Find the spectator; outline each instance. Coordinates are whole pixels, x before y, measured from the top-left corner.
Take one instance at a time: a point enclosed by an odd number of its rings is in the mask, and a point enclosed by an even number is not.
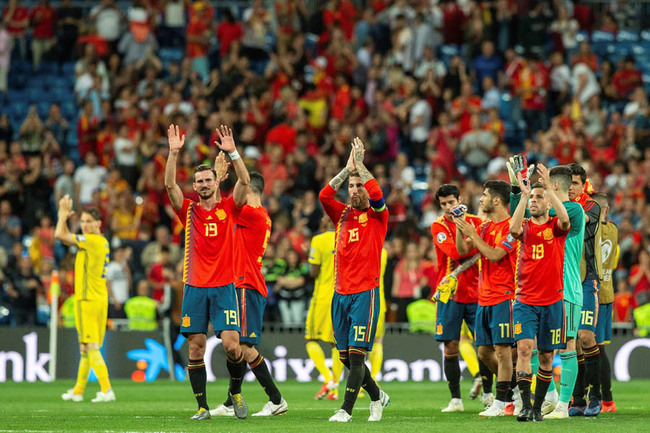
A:
[[[52,191],[49,181],[43,173],[42,161],[40,156],[31,156],[28,160],[28,165],[27,170],[21,179],[24,186],[23,193],[29,199],[25,200],[23,211],[23,224],[27,230],[31,230],[42,217],[50,213],[50,198]]]
[[[576,36],[579,29],[578,21],[570,17],[566,6],[561,5],[558,10],[558,16],[551,24],[550,31],[556,34],[560,43],[560,44],[555,43],[555,49],[565,54],[569,57],[576,50],[577,46]]]
[[[16,165],[13,161],[7,160],[5,163],[4,175],[0,177],[0,200],[7,200],[16,214],[20,214],[22,210],[22,185],[20,181],[21,171],[20,167]]]
[[[123,30],[123,24],[126,18],[123,12],[119,9],[114,0],[101,0],[101,3],[91,9],[89,19],[95,21],[95,27],[99,36],[106,40],[111,45],[111,52],[116,52],[118,40]]]
[[[18,260],[17,267],[9,276],[6,289],[14,320],[15,326],[36,325],[36,294],[44,288],[38,276],[33,272],[31,256],[24,252]]]
[[[639,251],[638,260],[638,264],[634,265],[630,270],[629,279],[629,283],[632,293],[632,308],[636,308],[650,302],[650,254],[647,250],[643,249]]]
[[[48,53],[53,47],[55,40],[55,26],[57,18],[55,8],[51,6],[49,0],[40,0],[37,7],[33,8],[30,14],[30,19],[32,24],[33,30],[31,47],[32,51],[33,70],[38,70],[43,55]]]
[[[633,321],[632,313],[634,308],[634,299],[630,291],[630,287],[625,280],[620,280],[617,286],[617,290],[615,294],[613,307],[614,313],[613,322],[619,322],[628,323]]]
[[[79,28],[82,22],[82,13],[81,9],[73,5],[70,0],[62,0],[56,12],[56,43],[55,48],[56,52],[56,56],[59,61],[69,61],[73,59],[74,55],[74,50],[79,34]]]
[[[515,80],[514,90],[517,95],[521,97],[521,105],[523,117],[527,125],[527,133],[529,137],[545,129],[547,125],[545,109],[546,109],[546,97],[548,86],[548,78],[540,62],[539,57],[535,55],[530,55],[526,60],[526,64],[519,72]]]
[[[106,168],[98,165],[97,154],[93,151],[88,151],[85,157],[85,165],[78,168],[74,175],[75,185],[75,202],[82,208],[91,204],[93,200],[93,194],[101,185],[106,179],[108,172]]]
[[[525,53],[530,53],[539,56],[543,56],[545,46],[547,39],[547,19],[544,14],[545,2],[540,1],[534,4],[527,15],[520,20],[518,27],[518,41],[522,46]]]
[[[572,90],[573,98],[577,100],[580,105],[583,106],[590,100],[592,96],[601,92],[598,82],[594,73],[585,63],[578,63],[573,67],[572,76]]]
[[[630,95],[635,89],[643,84],[641,70],[636,69],[634,56],[628,54],[625,58],[620,69],[613,74],[612,83],[616,91],[616,99],[621,100],[628,100]]]
[[[118,169],[122,178],[127,181],[127,182],[132,189],[135,189],[137,181],[139,176],[137,162],[138,164],[138,152],[137,152],[139,143],[135,140],[139,139],[140,132],[137,133],[138,137],[134,140],[129,137],[129,128],[127,124],[123,123],[118,128],[118,134],[114,142],[115,160]]]
[[[10,34],[7,30],[3,21],[0,21],[0,91],[2,99],[1,98],[2,103],[7,101],[7,95],[8,85],[7,85],[10,66],[12,41]],[[3,113],[3,115],[7,115]]]
[[[210,41],[211,33],[210,22],[206,15],[206,4],[202,1],[196,1],[193,5],[194,15],[190,20],[186,31],[187,49],[187,55],[191,60],[192,66],[192,70],[198,73],[203,82],[208,82],[209,74],[208,52],[210,48]]]
[[[67,121],[61,114],[61,110],[59,104],[54,103],[50,106],[49,115],[45,123],[45,129],[53,134],[55,140],[60,146],[65,147],[69,130],[69,126]]]
[[[31,105],[28,114],[20,128],[21,148],[24,153],[35,153],[39,152],[43,141],[44,133],[44,126],[37,113],[35,105]]]
[[[485,76],[491,77],[495,83],[499,81],[499,75],[503,69],[503,63],[500,57],[495,52],[495,47],[493,41],[484,41],[481,46],[481,54],[473,62],[473,71],[477,83],[482,83]]]
[[[116,248],[113,253],[113,258],[106,267],[106,277],[109,300],[109,308],[108,317],[122,319],[127,317],[123,307],[130,297],[132,278],[129,263],[132,252],[132,248],[122,245]]]
[[[112,214],[110,227],[114,237],[124,240],[136,240],[137,238],[142,216],[142,205],[136,203],[129,189],[124,189],[118,193],[116,206]]]
[[[63,169],[63,173],[58,176],[54,185],[54,199],[57,204],[61,198],[66,195],[73,197],[75,196],[75,180],[74,182],[75,166],[74,161],[65,157],[62,163]],[[74,209],[78,208],[76,202],[73,208]]]
[[[496,145],[495,135],[490,132],[481,130],[480,119],[478,114],[471,115],[471,130],[464,134],[461,138],[459,146],[459,153],[469,170],[469,177],[482,182],[486,180],[486,167],[491,158]]]
[[[14,47],[16,47],[20,56],[21,60],[26,60],[27,56],[26,33],[29,23],[29,11],[25,6],[21,6],[19,0],[9,0],[8,4],[3,11],[2,21],[11,37]]]
[[[501,95],[498,89],[495,85],[494,79],[490,76],[485,76],[482,81],[483,96],[481,100],[481,106],[482,110],[488,110],[494,108],[498,109],[500,105],[501,101]]]
[[[564,105],[569,102],[571,81],[571,69],[565,64],[562,52],[556,51],[551,54],[550,60],[551,62],[549,101],[552,105],[553,111],[555,114],[559,113]]]
[[[231,46],[238,48],[241,40],[244,35],[242,24],[237,22],[230,9],[225,9],[223,13],[223,21],[217,26],[216,33],[217,38],[220,44],[219,53],[221,57],[225,57],[230,51]]]
[[[592,71],[596,72],[598,69],[598,60],[596,54],[592,52],[588,41],[582,41],[579,46],[579,51],[571,59],[571,64],[574,66],[581,63],[586,64]]]
[[[139,331],[152,331],[158,329],[158,317],[157,304],[150,296],[150,288],[147,280],[140,280],[137,285],[135,297],[130,298],[124,306],[125,313],[129,321],[129,329]]]
[[[182,48],[185,42],[186,12],[187,0],[167,0],[163,2],[163,25],[159,26],[158,36],[161,45],[167,47]]]
[[[161,252],[164,246],[169,250],[170,258],[171,263],[177,263],[181,261],[182,257],[182,253],[178,245],[174,243],[171,243],[171,238],[169,228],[163,224],[156,227],[154,235],[154,240],[148,243],[143,250],[140,257],[140,260],[143,266],[148,269],[150,267],[154,264],[161,261]]]
[[[170,248],[164,245],[160,247],[160,260],[154,263],[149,269],[147,275],[147,279],[152,289],[151,297],[159,304],[163,303],[165,294],[165,285],[170,284],[173,279],[173,263],[171,260]]]
[[[421,79],[428,75],[428,71],[432,70],[434,72],[433,77],[436,82],[446,75],[446,66],[443,62],[435,58],[435,52],[433,48],[426,45],[423,50],[422,60],[415,64],[415,68],[413,74],[416,78]]]
[[[396,320],[399,322],[407,322],[406,310],[408,305],[417,297],[419,297],[420,291],[427,283],[427,278],[424,273],[425,265],[425,261],[421,258],[416,242],[409,242],[406,246],[404,257],[400,259],[394,271],[394,276],[391,293],[393,299],[397,306],[397,311]]]
[[[9,201],[3,199],[0,203],[0,247],[4,249],[7,252],[11,251],[13,247],[16,243],[19,243],[22,235],[22,230],[20,218],[17,216],[12,214],[12,207]]]
[[[294,249],[289,249],[286,253],[286,262],[287,266],[283,274],[278,277],[273,290],[278,294],[279,298],[278,305],[281,313],[282,321],[285,326],[297,326],[303,324],[306,312],[307,286],[307,281],[308,269],[305,263],[301,263],[299,254]]]

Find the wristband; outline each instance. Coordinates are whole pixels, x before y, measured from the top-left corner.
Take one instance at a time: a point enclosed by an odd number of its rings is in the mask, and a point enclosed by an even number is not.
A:
[[[229,153],[229,157],[230,157],[232,161],[236,160],[240,158],[240,155],[236,149],[234,151]]]

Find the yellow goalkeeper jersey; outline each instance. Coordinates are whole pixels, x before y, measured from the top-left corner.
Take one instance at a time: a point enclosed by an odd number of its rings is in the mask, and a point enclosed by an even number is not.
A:
[[[334,286],[333,280],[335,243],[335,231],[327,231],[312,237],[311,246],[308,261],[310,264],[319,265],[320,269],[319,273],[315,280],[314,285],[313,298],[317,300],[325,300],[331,302],[333,296]]]
[[[79,249],[76,256],[75,263],[75,296],[77,300],[96,301],[104,301],[108,302],[106,279],[106,268],[109,262],[109,255],[110,251],[108,242],[104,236],[100,234],[82,234],[80,235],[75,235],[76,244]]]

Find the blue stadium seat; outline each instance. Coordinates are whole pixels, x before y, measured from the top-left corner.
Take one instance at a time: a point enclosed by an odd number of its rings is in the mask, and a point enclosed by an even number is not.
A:
[[[506,93],[501,95],[499,107],[499,117],[503,119],[510,119],[512,114],[512,99],[510,94]]]
[[[8,85],[9,89],[25,89],[28,79],[26,74],[10,73],[8,77]]]
[[[585,31],[579,31],[576,35],[576,40],[579,44],[580,43],[584,41],[589,41],[589,33]]]
[[[9,87],[8,94],[8,99],[13,103],[23,103],[27,104],[29,101],[28,94],[26,90],[19,89],[15,89],[11,87]]]
[[[19,101],[21,102],[12,101],[11,106],[12,111],[11,116],[14,122],[18,123],[20,126],[24,120],[27,115],[29,109],[29,105],[25,102]]]
[[[179,48],[161,48],[158,53],[159,57],[162,61],[181,61],[184,55],[183,50]]]
[[[74,87],[74,78],[70,79],[66,77],[57,77],[51,81],[50,85],[52,89],[62,89],[67,91],[71,91]]]
[[[76,62],[72,61],[70,62],[66,62],[62,63],[61,68],[61,75],[65,77],[72,77],[74,80],[75,74],[75,63]]]
[[[66,101],[61,104],[61,108],[62,114],[68,121],[76,121],[77,113],[78,115],[78,110],[75,102],[71,101]]]
[[[637,42],[639,39],[639,33],[635,31],[631,30],[622,30],[618,32],[616,39],[619,41],[633,42]]]
[[[36,103],[41,101],[44,90],[41,88],[35,88],[31,87],[33,88],[27,88],[26,91],[27,97],[30,103]]]
[[[613,42],[615,39],[613,34],[611,33],[598,30],[597,30],[592,33],[592,37],[591,38],[592,42]]]
[[[38,115],[44,122],[48,117],[51,104],[50,102],[38,102],[36,105]]]
[[[59,103],[68,102],[74,102],[75,98],[73,93],[70,89],[57,87],[52,87],[49,93],[52,95],[52,100]]]
[[[46,62],[41,62],[40,64],[37,72],[40,74],[55,74],[53,75],[59,74],[59,64],[56,62],[52,62],[48,61]]]

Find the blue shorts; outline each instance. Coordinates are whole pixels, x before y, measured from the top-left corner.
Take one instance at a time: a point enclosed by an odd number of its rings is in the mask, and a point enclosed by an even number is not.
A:
[[[613,303],[607,304],[600,304],[599,309],[596,329],[595,338],[597,344],[608,344],[611,342],[612,324],[612,319]]]
[[[564,301],[560,300],[553,304],[544,306],[529,305],[516,300],[513,307],[513,312],[515,341],[526,339],[535,339],[537,336],[537,346],[539,350],[545,351],[549,351],[566,348],[566,335],[565,322]]]
[[[335,292],[333,296],[331,310],[336,346],[338,350],[346,350],[351,347],[365,348],[367,351],[371,351],[373,347],[376,330],[380,312],[380,296],[379,287],[375,287],[374,289],[354,294],[344,295]]]
[[[221,331],[230,330],[240,331],[239,320],[239,309],[234,284],[232,283],[224,286],[203,288],[185,284],[182,306],[181,319],[181,332],[184,336],[195,333],[207,333],[208,325],[210,321],[218,337]]]
[[[490,346],[496,344],[503,344],[512,345],[514,342],[514,329],[513,324],[512,301],[507,300],[492,306],[482,306],[478,305],[476,314],[475,333],[475,341],[477,346]]]
[[[581,314],[581,321],[578,330],[587,330],[595,333],[598,320],[599,300],[599,280],[585,280],[583,283],[583,302]]]
[[[241,324],[240,343],[247,343],[251,345],[256,345],[260,343],[263,323],[263,317],[266,304],[266,299],[256,289],[241,288],[237,288],[236,292],[239,305]]]
[[[463,319],[465,321],[472,334],[474,334],[477,307],[477,303],[460,303],[450,300],[447,303],[437,302],[436,331],[435,337],[436,341],[446,341],[459,340]]]

